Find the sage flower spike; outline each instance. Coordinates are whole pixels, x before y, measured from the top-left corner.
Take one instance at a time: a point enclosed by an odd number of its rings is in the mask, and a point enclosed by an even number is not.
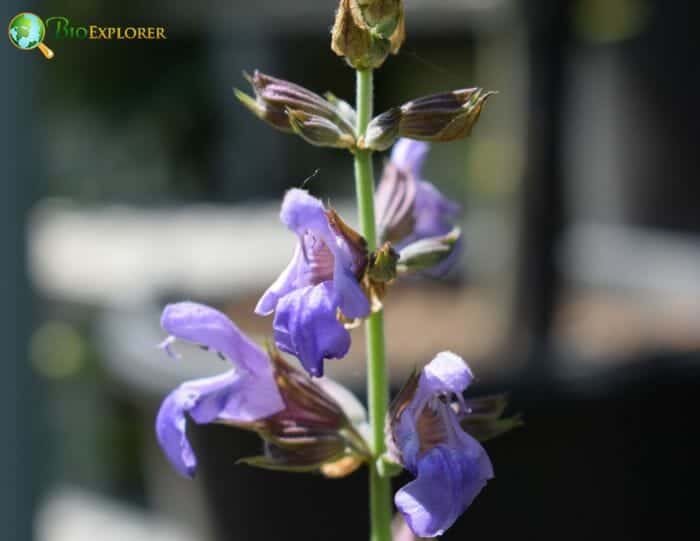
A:
[[[441,352],[419,372],[414,374],[392,404],[388,417],[387,444],[390,454],[417,478],[397,491],[394,501],[409,527],[416,536],[430,538],[442,535],[469,506],[489,480],[494,476],[492,464],[485,450],[476,439],[464,431],[460,423],[460,417],[468,414],[462,393],[473,380],[471,371],[461,358],[450,352]]]
[[[402,138],[395,144],[376,191],[375,200],[377,211],[377,226],[382,241],[390,241],[399,255],[398,270],[402,272],[420,271],[433,276],[439,276],[447,272],[457,260],[462,247],[461,236],[454,223],[461,214],[461,206],[441,194],[434,185],[422,178],[422,170],[429,151],[429,143]]]
[[[349,122],[350,113],[348,104],[338,99],[331,101],[299,85],[264,74],[256,70],[252,76],[245,74],[255,94],[254,98],[237,89],[233,90],[239,101],[258,117],[270,125],[284,132],[299,134],[306,140],[316,145],[349,148],[355,145],[354,123]]]
[[[280,215],[281,220],[299,239],[290,263],[259,300],[255,310],[258,315],[275,314],[273,322],[274,335],[277,347],[298,357],[305,368],[313,376],[323,376],[323,359],[344,357],[350,346],[350,336],[343,321],[366,317],[370,311],[369,301],[361,286],[361,280],[365,273],[368,258],[365,240],[342,221],[335,211],[325,209],[322,202],[300,189],[290,189],[285,196]]]
[[[348,389],[328,379],[313,381],[301,371],[290,366],[273,347],[266,352],[241,333],[225,315],[210,307],[188,301],[166,306],[160,323],[169,335],[162,345],[171,355],[174,341],[185,340],[215,351],[233,364],[232,369],[218,376],[185,382],[169,394],[162,403],[156,419],[156,434],[160,445],[177,472],[186,477],[194,477],[197,461],[186,435],[188,417],[198,424],[217,423],[254,431],[264,440],[264,455],[240,460],[255,466],[292,471],[320,471],[329,476],[338,477],[350,473],[368,459],[369,453],[364,435],[367,431],[366,411]]]
[[[463,138],[469,135],[479,116],[487,99],[496,93],[478,88],[471,88],[452,91],[419,98],[387,111],[374,118],[368,126],[364,140],[360,142],[361,147],[379,151],[388,149],[399,136],[420,140],[438,142],[447,142]]]

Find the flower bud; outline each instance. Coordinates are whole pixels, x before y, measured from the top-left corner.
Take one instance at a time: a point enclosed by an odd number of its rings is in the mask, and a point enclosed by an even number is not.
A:
[[[265,442],[263,455],[241,459],[243,463],[263,468],[290,471],[328,471],[328,476],[337,477],[349,474],[369,458],[370,452],[365,441],[343,407],[330,393],[334,391],[342,393],[339,399],[347,401],[348,391],[336,384],[320,385],[313,381],[303,372],[291,366],[273,349],[268,353],[273,364],[276,384],[285,404],[284,410],[266,418],[252,423],[248,428],[256,431]]]
[[[335,108],[339,116],[340,116],[351,126],[356,126],[357,122],[357,117],[355,109],[347,102],[339,98],[330,92],[326,92],[324,96]]]
[[[427,238],[419,240],[408,245],[400,251],[397,267],[397,270],[402,273],[406,273],[417,272],[433,268],[437,265],[446,260],[452,253],[460,237],[461,233],[459,228],[455,227],[451,232],[443,236]]]
[[[297,133],[315,145],[349,147],[354,146],[354,122],[350,122],[352,108],[348,104],[337,99],[332,102],[296,84],[264,74],[256,70],[252,76],[244,75],[251,85],[255,95],[255,99],[239,90],[234,88],[235,96],[254,114],[275,128],[288,133]]]
[[[381,66],[390,53],[396,54],[404,40],[405,32],[403,6],[401,0],[341,0],[337,11],[332,33],[331,48],[337,55],[345,57],[348,63],[355,69],[373,69]]]
[[[286,112],[282,109],[268,104],[262,99],[255,99],[238,89],[234,87],[234,93],[237,99],[256,116],[278,130],[289,133],[294,133],[290,125]]]
[[[294,131],[310,144],[318,146],[341,148],[352,148],[355,144],[355,137],[350,133],[345,133],[333,122],[320,116],[311,114],[298,110],[287,109],[287,114],[289,119],[289,123]]]
[[[395,107],[379,115],[370,121],[367,127],[364,137],[360,142],[360,147],[379,151],[383,151],[392,146],[399,137],[400,124],[402,116],[402,111],[400,107]]]
[[[442,93],[415,99],[379,115],[370,122],[360,147],[376,150],[386,150],[399,137],[428,141],[447,142],[463,138],[469,135],[479,116],[485,102],[494,92],[485,92],[480,88],[471,88]]]

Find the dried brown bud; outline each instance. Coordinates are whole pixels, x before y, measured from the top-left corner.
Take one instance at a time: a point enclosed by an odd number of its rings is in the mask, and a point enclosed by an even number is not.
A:
[[[403,4],[401,0],[341,0],[339,6],[332,31],[331,48],[337,55],[345,57],[348,63],[355,69],[373,69],[381,66],[391,52],[396,54],[404,40],[405,30]]]
[[[374,118],[369,124],[364,140],[360,143],[361,147],[376,150],[387,150],[399,136],[418,140],[444,142],[456,140],[468,136],[479,117],[485,101],[496,92],[485,92],[480,88],[470,88],[423,97],[408,102],[397,108],[390,109]]]

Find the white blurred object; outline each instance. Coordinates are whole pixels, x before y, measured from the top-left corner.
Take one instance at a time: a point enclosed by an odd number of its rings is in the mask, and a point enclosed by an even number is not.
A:
[[[156,515],[107,499],[102,496],[77,489],[62,488],[50,495],[38,511],[35,524],[37,540],[44,541],[119,541],[205,541],[187,528]]]
[[[217,205],[198,205],[153,209],[118,206],[81,208],[59,202],[45,202],[33,210],[29,228],[29,263],[34,284],[48,296],[89,304],[119,306],[137,304],[160,294],[174,291],[200,298],[227,296],[264,290],[287,264],[297,239],[279,222],[279,204],[227,206]],[[338,211],[351,219],[355,214],[353,207],[339,204]]]
[[[660,302],[669,302],[678,299],[700,304],[700,239],[697,235],[673,233],[648,228],[582,223],[571,227],[562,244],[560,263],[568,279],[578,284],[630,291]]]

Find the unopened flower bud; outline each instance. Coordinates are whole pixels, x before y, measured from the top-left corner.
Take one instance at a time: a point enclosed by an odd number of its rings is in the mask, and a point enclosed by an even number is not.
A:
[[[400,107],[395,107],[375,117],[368,125],[364,137],[360,143],[360,147],[379,151],[383,151],[392,146],[399,137],[400,124],[402,115],[402,111]]]
[[[357,122],[357,117],[355,109],[347,102],[339,98],[330,92],[326,92],[324,96],[335,108],[339,116],[340,116],[351,126],[356,126]]]
[[[355,143],[355,139],[352,133],[343,132],[338,125],[327,119],[317,115],[307,113],[299,110],[287,109],[288,118],[293,131],[299,135],[310,144],[318,146],[341,148],[352,148]]]
[[[256,70],[252,76],[246,75],[255,95],[255,99],[239,90],[234,88],[235,96],[254,114],[275,128],[288,133],[297,133],[313,144],[328,146],[350,147],[354,145],[354,122],[350,122],[352,108],[346,103],[336,99],[334,103],[299,85],[264,74]],[[296,116],[293,120],[290,115]]]
[[[403,6],[401,0],[341,0],[337,11],[332,33],[331,48],[337,55],[345,57],[348,63],[355,69],[373,69],[381,66],[391,52],[396,54],[404,40],[405,32]]]
[[[496,92],[485,92],[480,88],[471,88],[442,93],[415,99],[379,115],[371,121],[361,146],[375,150],[386,150],[399,136],[418,140],[444,142],[456,140],[468,136],[479,117],[485,101]]]
[[[271,126],[279,130],[289,133],[294,133],[290,125],[286,112],[281,108],[267,104],[265,101],[259,98],[255,99],[237,88],[234,88],[234,94],[239,101],[254,114],[259,118],[267,123]]]
[[[451,255],[461,235],[460,229],[456,227],[447,235],[422,239],[408,245],[400,251],[397,270],[402,273],[418,272],[432,268],[444,261]]]

